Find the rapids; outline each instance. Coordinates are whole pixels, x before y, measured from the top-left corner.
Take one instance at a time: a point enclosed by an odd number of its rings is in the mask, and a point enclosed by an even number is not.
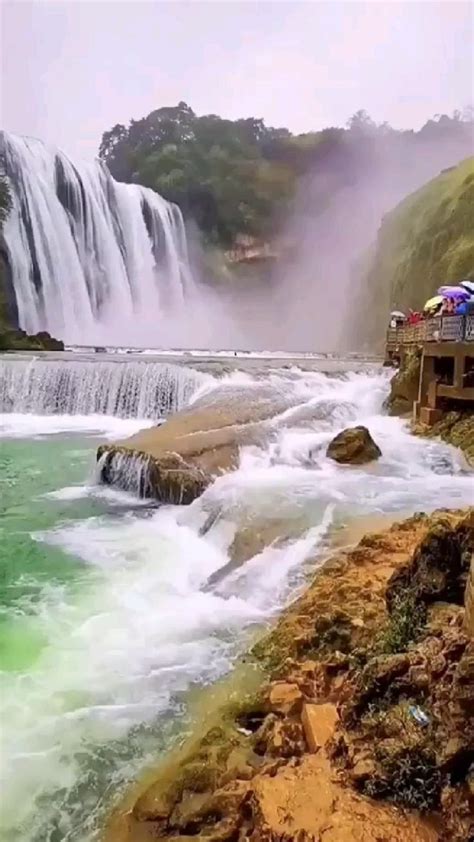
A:
[[[472,477],[460,452],[442,443],[412,437],[403,421],[382,414],[390,376],[383,370],[333,375],[293,368],[268,371],[266,380],[297,397],[297,406],[287,410],[286,427],[276,425],[266,445],[242,448],[239,469],[218,479],[190,507],[158,507],[95,484],[94,451],[103,439],[127,435],[181,406],[252,381],[252,374],[233,373],[218,380],[181,365],[151,363],[119,373],[114,362],[97,363],[98,378],[75,369],[75,363],[0,361],[0,559],[3,584],[0,617],[2,756],[0,839],[5,842],[92,842],[105,814],[129,782],[172,745],[189,725],[189,695],[229,671],[250,640],[298,591],[326,547],[333,530],[360,515],[428,511],[440,506],[462,506],[472,502]],[[361,467],[339,466],[324,457],[327,443],[345,424],[365,423],[384,453],[376,464]],[[229,548],[238,531],[271,522],[290,526],[291,540],[265,547],[240,566],[229,566]],[[101,393],[102,376],[109,386]]]

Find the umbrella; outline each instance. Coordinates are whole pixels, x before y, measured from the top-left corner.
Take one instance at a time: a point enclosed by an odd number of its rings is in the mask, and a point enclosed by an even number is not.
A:
[[[398,310],[393,310],[390,315],[392,318],[405,320],[406,316],[403,312]]]
[[[459,286],[464,289],[472,296],[474,296],[474,281],[469,280],[459,281]]]
[[[457,299],[460,300],[464,300],[469,298],[470,294],[467,290],[460,286],[451,286],[447,285],[439,288],[437,293],[444,297]]]
[[[427,300],[424,306],[423,311],[433,311],[440,307],[443,301],[443,295],[436,295],[431,298]]]

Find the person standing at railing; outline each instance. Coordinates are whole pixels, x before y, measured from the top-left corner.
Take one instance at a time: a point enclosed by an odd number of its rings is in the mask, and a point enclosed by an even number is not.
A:
[[[463,315],[461,316],[467,315],[469,311],[468,306],[469,302],[466,300],[462,300],[457,303],[455,310],[455,314],[458,315]]]
[[[456,306],[454,298],[447,298],[443,300],[443,303],[440,310],[440,315],[444,316],[449,315],[454,315],[456,310]]]
[[[423,319],[423,315],[421,312],[415,311],[414,311],[410,309],[409,313],[408,322],[409,325],[415,325],[420,323]]]

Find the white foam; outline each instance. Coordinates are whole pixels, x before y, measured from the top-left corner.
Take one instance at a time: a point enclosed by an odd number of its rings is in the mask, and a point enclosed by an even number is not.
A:
[[[57,545],[86,563],[81,592],[51,585],[22,621],[22,628],[46,642],[40,657],[27,675],[4,675],[2,689],[3,718],[9,725],[2,735],[4,764],[3,793],[4,824],[7,828],[31,820],[35,794],[73,785],[80,773],[77,764],[81,746],[123,738],[134,725],[150,721],[170,706],[173,696],[197,680],[211,680],[228,667],[230,658],[242,644],[245,627],[265,619],[278,603],[277,589],[271,601],[251,599],[251,570],[244,593],[213,593],[202,589],[210,574],[228,562],[226,554],[207,539],[199,538],[189,526],[178,524],[174,508],[157,510],[151,517],[94,518],[61,526],[36,538]],[[315,545],[316,534],[287,557],[283,551],[273,559],[273,585],[285,582],[289,570]],[[263,579],[262,560],[255,565],[259,572],[256,588]]]
[[[62,434],[75,434],[79,433],[89,436],[98,436],[112,439],[130,436],[142,428],[152,426],[154,422],[149,419],[123,419],[112,416],[98,415],[42,415],[15,413],[1,413],[0,418],[0,438],[40,438],[46,436]]]
[[[4,825],[9,831],[24,820],[19,842],[33,842],[38,836],[38,820],[48,823],[47,805],[38,818],[33,798],[59,790],[74,793],[74,786],[85,781],[80,757],[125,739],[135,727],[158,720],[173,711],[178,697],[194,683],[211,681],[228,669],[245,640],[246,630],[268,620],[300,584],[305,559],[315,551],[333,520],[355,513],[428,510],[441,506],[460,506],[472,503],[472,475],[459,451],[441,443],[412,437],[405,422],[380,414],[387,386],[387,373],[355,374],[333,379],[292,369],[270,374],[269,381],[300,398],[299,406],[268,423],[270,438],[265,447],[243,447],[238,471],[219,477],[192,506],[119,513],[130,498],[109,488],[68,486],[50,494],[51,504],[104,493],[118,506],[117,513],[61,524],[35,538],[61,548],[80,569],[79,581],[70,586],[50,584],[31,600],[26,595],[16,608],[21,617],[21,632],[45,643],[39,657],[26,674],[4,674],[0,696],[3,705],[5,778]],[[237,529],[267,518],[296,519],[301,537],[287,544],[270,546],[212,586],[212,574],[230,567],[228,549]],[[144,424],[101,417],[21,416],[16,427],[32,435],[88,433],[116,436]],[[366,466],[340,466],[326,457],[327,442],[346,424],[366,423],[383,452],[379,461]],[[62,817],[63,838],[78,842],[91,837],[83,832],[76,808],[66,799]],[[248,385],[238,377],[230,377],[224,387]],[[99,796],[88,808],[91,817],[100,801]],[[211,526],[203,536],[198,532],[210,519]]]

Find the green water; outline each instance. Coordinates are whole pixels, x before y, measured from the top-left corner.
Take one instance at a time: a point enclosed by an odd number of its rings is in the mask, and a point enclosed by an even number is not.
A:
[[[219,643],[207,626],[216,606],[222,613],[223,638],[229,638],[225,603],[209,595],[195,595],[196,585],[181,589],[194,563],[208,565],[213,552],[185,527],[180,528],[168,513],[96,488],[85,495],[83,485],[92,474],[99,439],[75,434],[46,436],[40,439],[0,439],[0,672],[2,787],[0,802],[0,842],[90,842],[97,838],[103,818],[124,787],[183,733],[187,690],[196,680],[206,682],[227,669],[227,656],[214,656]],[[232,622],[241,630],[240,612]],[[222,564],[218,553],[213,565]]]
[[[52,528],[64,519],[89,517],[99,512],[101,506],[91,498],[66,502],[44,496],[66,485],[80,485],[93,466],[94,444],[91,440],[52,437],[38,440],[0,440],[0,661],[2,669],[24,668],[29,660],[33,659],[42,643],[38,640],[32,640],[22,632],[20,619],[25,610],[25,605],[34,603],[35,597],[48,582],[71,584],[80,577],[83,564],[58,548],[34,539],[35,534]],[[12,607],[16,607],[17,623],[12,617]]]
[[[60,651],[62,633],[67,635],[72,622],[87,616],[87,601],[103,583],[99,572],[69,550],[41,538],[43,533],[98,517],[117,517],[108,501],[92,496],[65,500],[47,496],[49,492],[71,486],[80,486],[92,474],[98,440],[89,437],[55,435],[38,439],[0,440],[0,647],[1,697],[6,709],[2,723],[2,740],[7,742],[9,756],[15,753],[15,735],[19,736],[18,750],[28,749],[29,729],[41,720],[43,731],[48,727],[48,697],[41,694],[45,662]],[[125,776],[117,777],[117,768],[130,768],[130,775],[134,774],[133,759],[146,757],[146,749],[159,750],[162,740],[151,740],[138,729],[125,740],[89,740],[86,730],[75,752],[73,773],[65,760],[58,760],[63,769],[64,788],[45,786],[22,768],[9,767],[2,750],[3,773],[9,784],[9,801],[1,801],[0,839],[4,842],[61,842],[66,839],[82,840],[93,838],[98,813],[107,801],[107,792],[119,786]],[[86,689],[61,691],[60,675],[55,683],[51,682],[50,698],[51,710],[73,711],[88,699]],[[53,752],[55,741],[67,739],[67,731],[49,739]],[[46,750],[43,770],[46,784],[50,768]],[[72,621],[62,616],[64,610],[71,612]]]

